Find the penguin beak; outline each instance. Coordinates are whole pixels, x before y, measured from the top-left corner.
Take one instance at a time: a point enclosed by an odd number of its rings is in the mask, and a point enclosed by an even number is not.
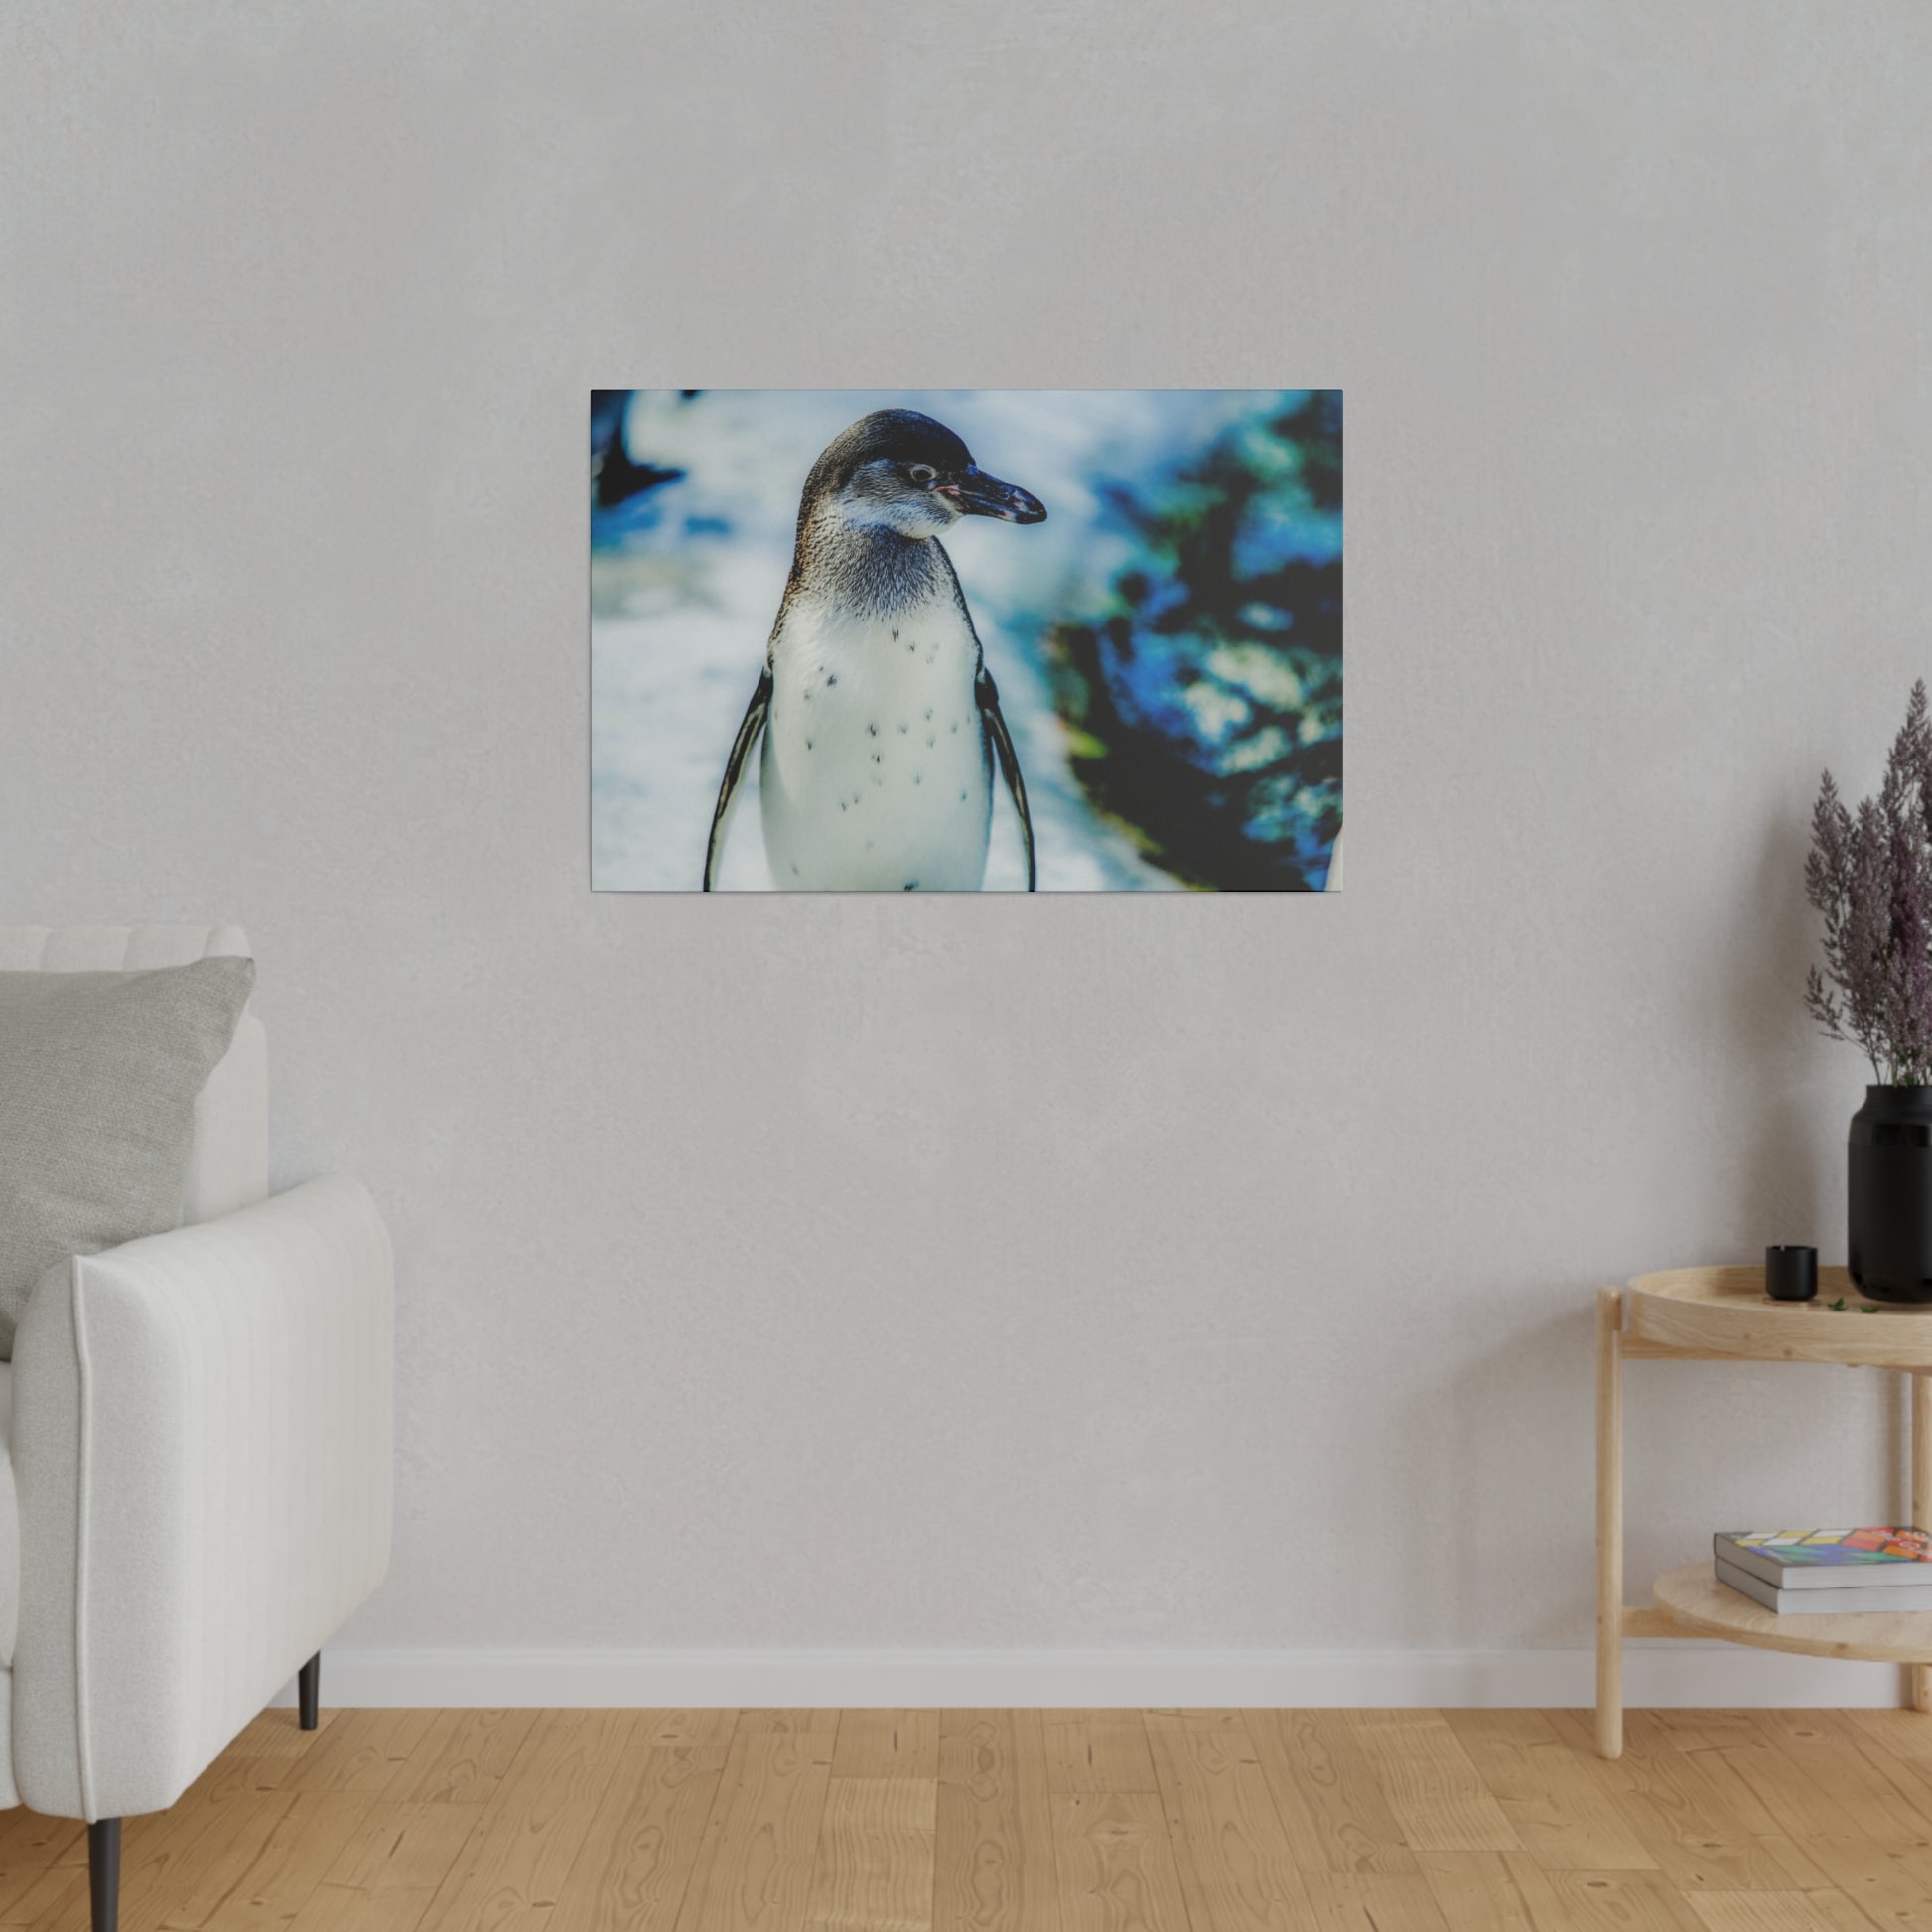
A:
[[[1035,523],[1046,519],[1047,512],[1039,500],[1027,491],[985,472],[976,465],[970,465],[952,483],[941,486],[939,492],[954,499],[963,511],[1021,524]]]

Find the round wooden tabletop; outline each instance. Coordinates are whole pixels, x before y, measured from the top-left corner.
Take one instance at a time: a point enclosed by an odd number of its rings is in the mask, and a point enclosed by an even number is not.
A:
[[[1653,1592],[1656,1604],[1687,1630],[1758,1647],[1848,1659],[1902,1663],[1932,1663],[1932,1613],[1778,1614],[1717,1581],[1712,1562],[1687,1565],[1657,1578]]]
[[[1700,1355],[1932,1370],[1932,1306],[1873,1304],[1863,1300],[1844,1267],[1820,1267],[1818,1299],[1807,1303],[1776,1302],[1765,1296],[1762,1265],[1675,1269],[1633,1278],[1625,1295],[1622,1329],[1625,1340]]]

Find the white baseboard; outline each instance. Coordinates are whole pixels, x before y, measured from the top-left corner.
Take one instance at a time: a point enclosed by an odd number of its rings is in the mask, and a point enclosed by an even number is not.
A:
[[[1593,1703],[1593,1653],[1584,1649],[1498,1650],[647,1650],[344,1648],[325,1652],[321,1696],[338,1707],[1582,1707]],[[1886,1706],[1901,1702],[1902,1673],[1895,1667],[1799,1657],[1727,1645],[1643,1643],[1625,1648],[1625,1695],[1630,1707]]]

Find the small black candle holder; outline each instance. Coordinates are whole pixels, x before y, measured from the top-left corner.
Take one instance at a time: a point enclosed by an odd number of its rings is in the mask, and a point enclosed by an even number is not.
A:
[[[1804,1302],[1814,1300],[1818,1292],[1816,1247],[1774,1244],[1765,1249],[1765,1289],[1769,1298],[1783,1302]]]

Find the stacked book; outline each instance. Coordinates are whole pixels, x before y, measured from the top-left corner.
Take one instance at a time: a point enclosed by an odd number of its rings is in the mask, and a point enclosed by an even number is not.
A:
[[[1718,1580],[1774,1612],[1787,1615],[1932,1611],[1932,1538],[1918,1528],[1866,1528],[1863,1529],[1720,1533],[1714,1537],[1715,1572]]]

